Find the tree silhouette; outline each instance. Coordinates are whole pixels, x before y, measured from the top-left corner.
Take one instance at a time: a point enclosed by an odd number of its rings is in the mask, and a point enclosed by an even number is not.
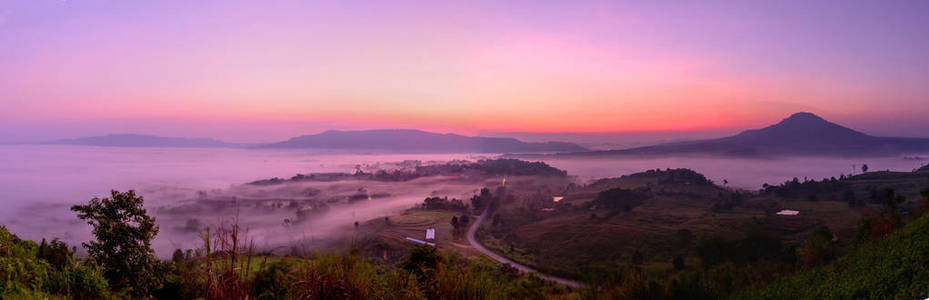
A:
[[[83,244],[92,259],[104,267],[104,275],[115,288],[128,288],[130,294],[139,297],[147,296],[149,291],[160,286],[160,276],[156,276],[156,259],[150,242],[157,234],[159,229],[143,207],[144,199],[131,190],[124,194],[112,189],[110,198],[94,198],[86,205],[72,205],[71,210],[78,213],[78,217],[92,226],[96,240]]]

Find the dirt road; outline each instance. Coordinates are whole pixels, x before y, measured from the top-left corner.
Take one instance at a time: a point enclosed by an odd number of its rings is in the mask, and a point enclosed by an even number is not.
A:
[[[509,265],[523,272],[533,272],[540,278],[573,287],[584,287],[584,285],[578,282],[554,276],[543,274],[531,268],[514,262],[487,249],[477,242],[474,236],[477,229],[480,225],[487,214],[486,208],[485,211],[474,222],[469,229],[467,233],[467,241],[476,249],[491,258],[501,263]]]

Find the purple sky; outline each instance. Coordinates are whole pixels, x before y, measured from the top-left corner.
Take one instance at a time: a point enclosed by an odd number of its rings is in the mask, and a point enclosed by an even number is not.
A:
[[[582,1],[413,2],[209,1],[9,1],[0,3],[0,142],[26,141],[128,132],[185,137],[209,136],[231,141],[272,141],[327,129],[412,128],[470,134],[482,132],[730,132],[772,124],[796,111],[808,111],[870,134],[929,137],[929,16],[929,1]]]

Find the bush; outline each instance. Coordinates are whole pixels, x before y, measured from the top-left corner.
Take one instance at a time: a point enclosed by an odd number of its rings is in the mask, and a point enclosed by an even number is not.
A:
[[[72,262],[71,253],[65,243],[55,240],[49,245],[43,241],[42,245],[37,245],[33,241],[22,240],[8,232],[5,227],[0,226],[0,299],[43,299],[54,298],[54,295],[64,295],[72,299],[103,299],[110,298],[107,282],[94,266]],[[53,260],[55,264],[50,264],[48,260]]]
[[[829,265],[804,271],[792,277],[781,280],[761,290],[747,293],[740,297],[750,299],[921,299],[926,297],[926,293],[929,289],[929,216],[924,216],[911,222],[901,229],[882,238],[866,242],[847,255]]]
[[[293,264],[285,261],[277,261],[270,264],[256,273],[253,285],[256,291],[257,299],[292,299],[293,297],[290,293],[290,288],[294,283],[293,268]]]

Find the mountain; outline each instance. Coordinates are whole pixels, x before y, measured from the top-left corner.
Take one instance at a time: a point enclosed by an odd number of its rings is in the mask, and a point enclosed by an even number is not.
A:
[[[701,155],[751,157],[799,155],[812,156],[889,156],[910,153],[929,152],[929,139],[917,138],[876,137],[830,122],[812,113],[800,112],[792,115],[778,123],[764,128],[744,131],[736,135],[722,138],[663,144],[619,150],[580,152],[555,154],[559,157],[633,156]]]
[[[377,130],[345,131],[330,130],[319,134],[299,136],[283,142],[261,145],[256,148],[307,148],[333,150],[364,151],[369,151],[373,150],[391,152],[414,153],[502,153],[525,152],[569,152],[586,151],[587,149],[572,143],[554,142],[544,142],[536,143],[524,142],[511,138],[471,137],[454,134],[442,134],[415,130],[393,129]]]
[[[228,143],[210,138],[189,138],[163,137],[150,135],[128,134],[112,134],[108,135],[71,139],[56,140],[43,143],[44,144],[74,145],[95,146],[130,147],[174,147],[197,148],[234,147],[240,147],[241,145]]]

